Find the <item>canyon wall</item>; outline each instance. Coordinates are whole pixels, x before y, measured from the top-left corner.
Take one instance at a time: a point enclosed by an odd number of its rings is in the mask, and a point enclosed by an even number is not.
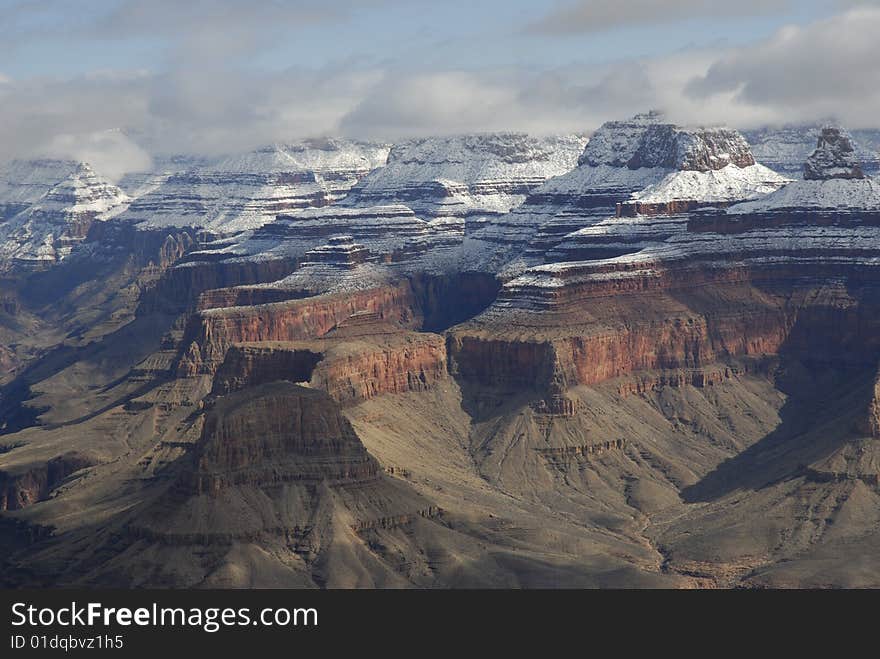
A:
[[[796,281],[759,278],[757,282],[735,281],[748,276],[725,271],[726,283],[713,282],[713,294],[706,292],[699,277],[693,289],[680,284],[664,289],[663,276],[650,278],[647,282],[635,277],[586,285],[576,292],[551,291],[555,299],[564,299],[564,303],[530,311],[497,308],[474,321],[453,329],[448,343],[450,363],[455,374],[469,381],[502,388],[589,385],[646,371],[681,371],[680,377],[697,382],[711,382],[716,378],[705,368],[743,358],[761,359],[775,355],[789,356],[810,364],[857,368],[880,355],[880,329],[877,287],[869,284],[854,288],[841,284],[816,284],[807,279]]]
[[[214,373],[221,363],[228,347],[234,343],[268,341],[300,341],[321,337],[341,323],[358,314],[371,314],[383,321],[406,327],[416,327],[421,324],[411,287],[405,282],[398,285],[343,294],[335,294],[249,307],[236,307],[205,310],[192,316],[184,338],[184,351],[177,368],[178,375],[183,377],[204,373]]]
[[[372,399],[378,395],[425,391],[447,377],[446,352],[443,337],[433,334],[404,333],[393,338],[372,338],[339,342],[330,340],[300,344],[240,344],[231,346],[214,379],[213,393],[223,395],[239,389],[279,380],[308,383],[312,387],[325,391],[340,404],[354,404]]]

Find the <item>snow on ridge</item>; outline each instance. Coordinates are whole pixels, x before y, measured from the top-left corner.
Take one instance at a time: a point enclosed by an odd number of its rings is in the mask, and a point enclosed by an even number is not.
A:
[[[633,169],[657,167],[670,169],[703,171],[723,168],[730,164],[745,167],[755,164],[748,142],[738,131],[725,127],[684,127],[664,122],[663,115],[655,111],[626,120],[606,122],[594,133],[578,161],[578,165],[622,167]]]
[[[53,187],[76,171],[79,161],[64,159],[40,158],[38,159],[18,159],[10,161],[0,167],[0,219],[11,216],[35,202]]]
[[[240,173],[269,174],[283,172],[313,172],[322,173],[329,172],[352,171],[364,173],[384,165],[387,159],[390,146],[378,143],[330,139],[326,140],[308,140],[301,142],[286,144],[277,143],[240,154],[230,155],[204,168],[200,171],[215,173]]]
[[[401,192],[431,184],[454,189],[458,187],[462,193],[491,195],[497,192],[512,192],[511,185],[518,187],[520,194],[539,185],[548,178],[564,173],[575,167],[578,157],[587,141],[586,137],[575,135],[537,137],[516,133],[496,133],[447,137],[425,138],[403,142],[392,147],[386,166],[375,170],[363,179],[356,189],[357,194],[386,196],[390,199]]]
[[[672,201],[698,201],[702,203],[722,203],[754,199],[774,192],[790,180],[759,164],[741,168],[732,163],[719,170],[698,171],[694,170],[677,171],[669,174],[661,180],[632,195],[630,200],[646,203],[660,203]]]
[[[734,205],[727,209],[728,214],[741,214],[762,213],[787,210],[867,210],[876,211],[880,210],[880,180],[868,178],[855,179],[801,180],[792,182],[767,196],[761,199]]]
[[[230,234],[257,228],[273,221],[277,215],[332,203],[344,197],[360,178],[373,168],[382,164],[387,156],[388,146],[379,144],[341,140],[310,140],[299,143],[271,145],[245,153],[233,155],[203,166],[172,174],[149,192],[138,198],[121,218],[134,223],[143,229],[170,227],[192,227]]]
[[[0,225],[0,268],[9,269],[18,264],[27,267],[41,267],[60,261],[69,255],[75,245],[84,239],[92,222],[108,220],[125,209],[130,199],[122,190],[97,173],[86,163],[77,163],[74,170],[44,193],[40,198]]]

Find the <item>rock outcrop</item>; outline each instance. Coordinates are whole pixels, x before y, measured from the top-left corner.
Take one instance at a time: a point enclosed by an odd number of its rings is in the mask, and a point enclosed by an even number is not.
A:
[[[655,111],[626,121],[614,121],[606,123],[593,136],[579,159],[579,165],[625,167],[632,170],[644,168],[676,169],[682,171],[701,171],[720,170],[732,164],[742,169],[755,164],[749,145],[739,132],[725,128],[708,128],[684,129],[668,123],[663,123],[663,116]]]
[[[807,160],[804,167],[804,179],[809,180],[852,179],[864,179],[865,175],[856,159],[855,151],[850,136],[839,128],[831,127],[824,127],[819,137],[816,149]]]
[[[327,482],[337,484],[376,481],[380,473],[378,463],[367,452],[349,423],[322,392],[285,383],[275,383],[256,387],[249,391],[218,399],[206,419],[202,436],[193,455],[194,467],[179,481],[179,487],[190,496],[215,495],[227,488],[245,485],[268,488],[295,481]]]
[[[804,161],[814,151],[824,126],[820,124],[808,124],[761,128],[743,131],[757,161],[790,178],[801,178],[804,173]],[[880,169],[880,131],[869,129],[851,131],[856,158],[862,163],[862,168],[865,173],[874,174]]]

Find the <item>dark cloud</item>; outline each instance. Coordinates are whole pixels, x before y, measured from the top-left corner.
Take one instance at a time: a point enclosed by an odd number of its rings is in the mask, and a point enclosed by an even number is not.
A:
[[[577,2],[563,4],[527,27],[527,32],[556,35],[592,33],[610,29],[647,26],[677,22],[694,18],[739,17],[775,13],[785,9],[792,4],[787,0],[655,0],[581,0]]]

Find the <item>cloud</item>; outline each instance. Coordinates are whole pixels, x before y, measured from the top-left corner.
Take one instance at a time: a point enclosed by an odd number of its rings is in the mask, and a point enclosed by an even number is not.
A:
[[[329,68],[311,71],[293,70],[263,75],[228,70],[203,68],[178,70],[164,74],[112,72],[63,79],[45,78],[9,82],[0,86],[0,158],[52,153],[60,144],[82,143],[89,135],[113,128],[123,128],[152,153],[229,153],[272,142],[336,132],[341,119],[366,95],[365,88],[377,81],[378,73]]]
[[[340,120],[339,129],[344,135],[395,140],[416,136],[508,130],[545,134],[587,131],[610,119],[626,117],[652,108],[663,109],[671,120],[686,124],[732,123],[736,125],[752,125],[775,121],[780,117],[771,110],[759,107],[741,107],[732,113],[729,95],[720,94],[711,98],[697,98],[684,94],[683,90],[691,81],[704,75],[718,56],[717,50],[691,50],[663,57],[635,59],[588,67],[573,65],[546,71],[526,72],[519,70],[437,72],[406,74],[385,73],[378,83],[365,87],[366,95]]]
[[[876,125],[880,103],[880,49],[877,38],[880,27],[880,9],[859,8],[803,27],[790,26],[780,30],[770,39],[750,47],[732,50],[713,63],[704,75],[696,77],[685,86],[685,94],[694,100],[729,99],[732,113],[751,108],[763,108],[788,119],[795,120],[834,116],[854,127]]]
[[[735,2],[728,0],[611,0],[581,0],[574,3],[558,7],[542,18],[527,26],[526,32],[555,35],[593,33],[612,29],[648,26],[671,23],[697,18],[742,17],[776,13],[790,6],[789,0],[739,0]]]
[[[331,134],[390,140],[434,134],[511,130],[543,134],[587,131],[609,119],[625,117],[650,108],[664,109],[672,120],[688,124],[726,123],[741,127],[834,117],[853,128],[876,126],[880,111],[880,69],[875,35],[880,31],[880,9],[862,6],[802,27],[787,27],[768,38],[740,46],[691,47],[665,55],[602,62],[578,61],[555,67],[444,67],[442,62],[350,60],[276,70],[246,66],[252,58],[220,49],[229,21],[243,20],[243,32],[257,34],[266,19],[292,26],[308,3],[293,3],[282,12],[281,3],[258,3],[261,20],[239,14],[212,17],[201,28],[194,14],[181,15],[179,27],[161,27],[161,13],[137,14],[149,10],[147,3],[133,0],[118,5],[129,13],[101,13],[120,32],[160,32],[180,41],[158,70],[103,70],[80,75],[0,78],[0,158],[51,154],[95,160],[95,166],[113,176],[145,166],[147,154],[190,153],[219,154],[240,151],[268,143]],[[344,20],[344,2],[333,3],[335,13],[320,20]],[[191,30],[202,30],[200,45],[186,44]],[[234,9],[238,4],[224,0],[213,4]],[[248,49],[265,47],[254,41]],[[529,37],[517,36],[526,47]]]
[[[152,165],[152,158],[144,149],[122,132],[118,130],[106,130],[89,133],[55,135],[47,143],[45,149],[46,153],[58,157],[68,158],[88,162],[97,171],[110,180],[116,183],[128,171],[149,171]]]

